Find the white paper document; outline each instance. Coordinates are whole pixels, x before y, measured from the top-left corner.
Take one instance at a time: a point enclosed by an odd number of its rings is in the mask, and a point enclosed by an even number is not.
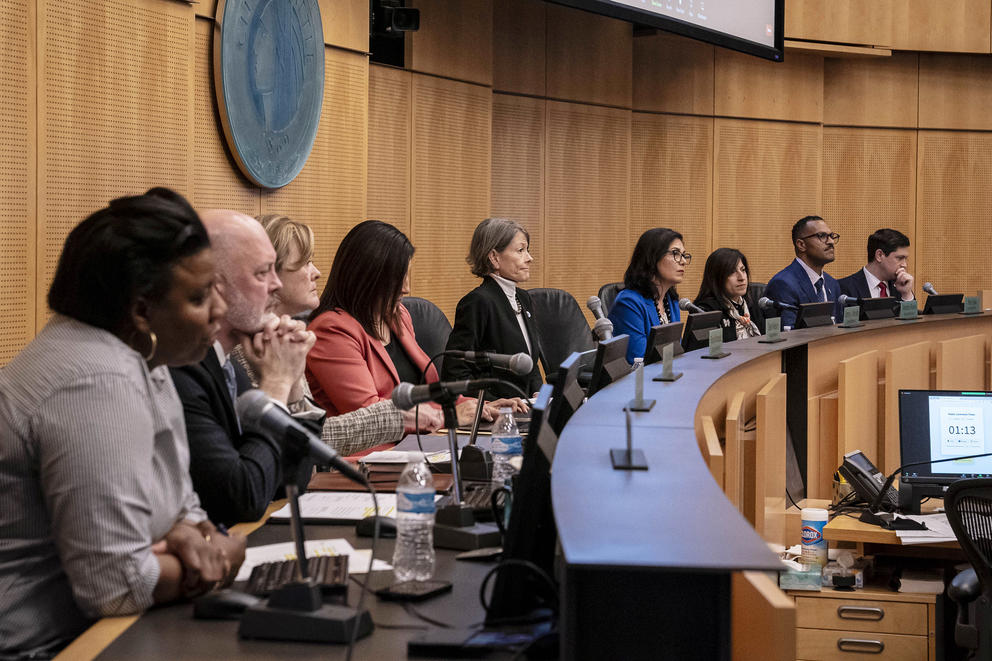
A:
[[[418,458],[422,455],[419,451],[389,450],[384,451],[379,451],[370,453],[360,459],[360,463],[371,464],[406,464],[414,457]],[[425,452],[426,458],[431,464],[448,462],[450,459],[450,450],[441,450],[432,452]]]
[[[345,523],[356,522],[375,513],[371,495],[365,492],[329,492],[312,492],[304,494],[299,497],[301,517],[307,522],[328,523]],[[380,516],[395,517],[396,499],[395,494],[385,494],[381,493],[377,495]],[[271,518],[277,520],[289,520],[291,507],[287,504],[272,514]]]
[[[305,540],[305,549],[307,557],[348,555],[349,574],[363,574],[367,572],[371,550],[355,550],[346,539],[329,539],[327,540]],[[278,562],[296,559],[296,548],[293,542],[280,543],[247,548],[244,562],[239,570],[236,581],[248,580],[254,567],[269,562]],[[391,565],[376,558],[372,571],[387,571],[392,569]]]
[[[921,515],[906,515],[905,517],[925,524],[928,530],[900,530],[896,531],[902,545],[935,543],[956,541],[956,537],[944,513]]]

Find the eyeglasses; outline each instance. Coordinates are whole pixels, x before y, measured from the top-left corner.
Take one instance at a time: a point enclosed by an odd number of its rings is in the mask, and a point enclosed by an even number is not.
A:
[[[670,254],[676,262],[683,262],[687,265],[691,263],[692,259],[692,255],[688,253],[680,251],[679,249],[673,249],[665,252],[665,254]]]
[[[834,232],[834,233],[819,232],[817,233],[811,234],[804,237],[800,237],[799,241],[815,237],[823,243],[827,243],[826,242],[828,238],[832,240],[835,243],[839,242],[840,235]]]

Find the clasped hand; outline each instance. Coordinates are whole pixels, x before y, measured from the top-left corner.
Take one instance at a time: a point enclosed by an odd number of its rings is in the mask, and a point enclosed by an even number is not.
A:
[[[304,323],[293,319],[286,315],[279,317],[273,315],[265,321],[262,329],[253,335],[242,339],[242,347],[246,358],[258,374],[259,387],[271,397],[285,403],[298,400],[302,395],[302,380],[307,354],[316,340],[315,334],[307,330]]]

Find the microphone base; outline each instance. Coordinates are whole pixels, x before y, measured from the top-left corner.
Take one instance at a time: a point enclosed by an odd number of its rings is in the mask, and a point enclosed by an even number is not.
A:
[[[653,378],[652,381],[668,382],[672,382],[676,381],[683,376],[682,372],[667,374],[662,374]]]
[[[760,343],[765,344],[777,343],[786,341],[787,338],[780,336],[773,338],[767,338],[767,336],[763,336],[756,342]]]
[[[615,448],[610,450],[610,454],[612,465],[615,470],[649,470],[644,453],[640,449],[629,450],[626,448]]]
[[[356,640],[368,635],[375,629],[368,610],[359,611],[350,607],[332,604],[322,604],[317,610],[309,611],[276,608],[266,605],[253,606],[247,609],[242,616],[239,628],[239,637],[250,638],[306,642],[335,643],[350,643],[353,628],[357,626],[358,630]]]
[[[487,547],[502,546],[502,536],[496,524],[488,523],[478,523],[468,526],[456,526],[441,524],[434,524],[434,547],[463,551],[474,550]]]
[[[638,412],[646,412],[651,410],[657,401],[653,399],[630,399],[626,405],[625,408],[631,411]]]
[[[866,324],[859,322],[851,324],[838,324],[837,327],[840,328],[858,328],[863,326]]]
[[[470,506],[463,503],[451,504],[438,508],[435,518],[436,525],[443,525],[451,527],[463,528],[473,526],[476,522],[473,510]]]
[[[701,356],[702,359],[709,359],[714,360],[721,359],[730,355],[731,355],[731,352],[721,352],[717,354],[710,354],[708,353]]]
[[[979,315],[983,314],[983,310],[980,310],[972,312],[967,312],[961,311],[956,314],[971,316]]]

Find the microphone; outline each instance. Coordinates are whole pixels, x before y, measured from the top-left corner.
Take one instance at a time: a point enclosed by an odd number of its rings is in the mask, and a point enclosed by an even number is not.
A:
[[[472,363],[486,365],[505,370],[519,376],[526,376],[530,374],[533,368],[533,360],[530,355],[523,352],[510,355],[506,354],[484,352],[451,350],[443,352],[446,355]]]
[[[244,427],[254,429],[275,440],[291,444],[294,449],[310,456],[320,463],[329,464],[353,481],[367,486],[366,478],[332,448],[320,440],[317,436],[298,421],[288,412],[277,404],[261,390],[253,389],[244,392],[237,398],[236,411],[239,419]]]
[[[761,297],[758,302],[759,307],[764,311],[785,310],[798,311],[798,307],[790,304],[775,301],[767,297]]]
[[[433,402],[442,397],[455,396],[468,393],[476,393],[480,390],[487,389],[504,383],[500,380],[492,378],[483,379],[439,382],[415,386],[403,381],[392,390],[391,399],[396,407],[402,410],[407,410],[421,403]]]
[[[988,452],[979,454],[935,460],[931,460],[912,462],[900,466],[892,473],[887,478],[879,493],[870,505],[870,511],[874,512],[878,511],[884,498],[885,494],[892,485],[896,476],[906,468],[916,466],[979,458],[992,456],[992,452]]]
[[[926,282],[922,287],[923,291],[930,295],[935,296],[939,295],[937,291],[930,282]]]
[[[597,318],[593,326],[592,330],[598,341],[602,342],[610,340],[613,338],[613,323],[607,318],[603,317],[601,318]]]
[[[690,299],[686,297],[679,299],[679,305],[680,309],[687,311],[691,313],[701,313],[705,311],[700,308],[692,303]]]
[[[588,298],[586,303],[587,307],[593,314],[595,319],[602,319],[606,317],[602,307],[602,302],[598,296],[593,295]]]
[[[842,307],[857,305],[859,304],[861,299],[856,297],[852,297],[845,294],[841,294],[838,298],[838,301]]]

